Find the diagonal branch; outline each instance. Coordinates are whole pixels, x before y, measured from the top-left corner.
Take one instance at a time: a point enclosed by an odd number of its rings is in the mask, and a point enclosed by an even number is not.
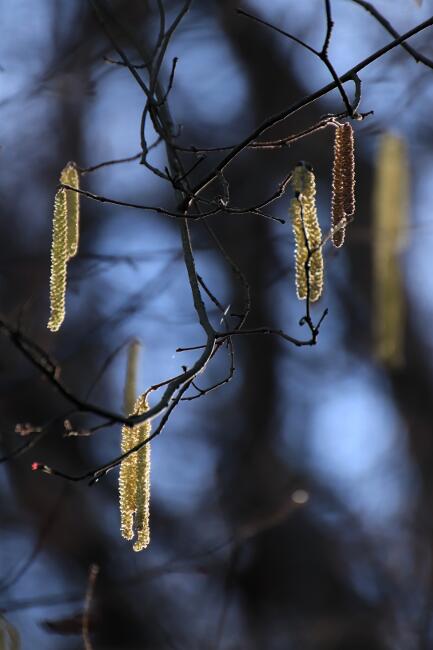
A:
[[[391,24],[371,3],[364,0],[351,0],[355,3],[362,7],[368,12],[395,38],[400,38],[399,34]],[[423,55],[406,43],[402,41],[401,46],[406,52],[412,56],[417,63],[422,63],[433,70],[433,61]]]
[[[335,81],[334,81],[312,93],[307,97],[302,99],[280,112],[264,120],[254,131],[231,150],[218,164],[212,171],[193,188],[192,192],[196,196],[209,186],[229,164],[253,142],[257,140],[260,136],[268,130],[329,93],[338,87]],[[405,33],[366,58],[355,66],[339,77],[341,83],[351,80],[362,70],[411,37],[419,33],[433,25],[433,16]]]

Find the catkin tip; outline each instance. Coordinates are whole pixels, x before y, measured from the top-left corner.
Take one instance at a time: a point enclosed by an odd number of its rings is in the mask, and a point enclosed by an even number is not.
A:
[[[65,190],[66,194],[67,220],[68,225],[67,230],[67,241],[68,259],[73,257],[78,253],[79,237],[80,199],[79,193],[71,190]],[[60,182],[76,189],[80,189],[79,176],[76,164],[71,161],[64,168],[61,173]]]

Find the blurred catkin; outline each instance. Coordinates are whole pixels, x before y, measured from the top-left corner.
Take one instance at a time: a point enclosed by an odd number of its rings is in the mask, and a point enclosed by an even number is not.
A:
[[[55,196],[52,235],[51,262],[50,285],[50,317],[47,327],[52,331],[58,331],[65,317],[65,303],[67,272],[67,261],[68,257],[67,248],[67,216],[66,197],[65,190],[62,189],[57,191]]]
[[[322,242],[322,235],[317,216],[317,211],[315,201],[316,190],[314,173],[311,168],[303,163],[298,163],[293,171],[292,184],[296,196],[292,200],[290,209],[292,218],[292,224],[295,241],[295,279],[298,298],[302,300],[308,297],[310,301],[318,301],[323,289],[323,258],[321,246]]]
[[[373,249],[374,273],[374,345],[376,358],[391,367],[398,367],[404,362],[403,350],[405,324],[404,294],[400,263],[400,254],[407,244],[408,209],[409,203],[409,181],[407,155],[404,140],[390,133],[385,133],[380,140],[376,160],[374,195]]]

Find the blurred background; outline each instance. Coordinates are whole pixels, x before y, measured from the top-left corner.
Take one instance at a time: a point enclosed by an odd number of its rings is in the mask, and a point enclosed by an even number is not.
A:
[[[90,436],[64,437],[66,416],[78,430],[99,424],[99,419],[70,413],[71,408],[7,339],[1,336],[1,405],[0,452],[2,460],[27,441],[25,423],[46,429],[29,451],[0,465],[0,628],[6,650],[18,634],[22,649],[69,650],[83,647],[80,622],[91,564],[99,565],[90,614],[92,648],[131,650],[356,650],[433,648],[433,337],[432,333],[433,163],[433,72],[398,47],[362,72],[362,111],[375,110],[364,122],[355,123],[357,211],[343,250],[325,249],[325,292],[313,315],[330,308],[316,347],[299,349],[272,336],[236,337],[234,379],[201,399],[182,402],[152,446],[151,545],[138,555],[119,533],[117,469],[92,487],[31,471],[31,462],[41,462],[79,475],[119,455],[120,426],[103,429]],[[141,339],[140,391],[177,373],[197,352],[176,353],[176,348],[202,344],[204,335],[197,322],[181,254],[178,226],[171,218],[82,199],[80,254],[70,262],[66,320],[59,334],[47,331],[52,207],[60,171],[69,159],[83,167],[139,153],[142,93],[126,69],[106,62],[104,56],[117,58],[87,2],[60,0],[0,0],[0,165],[0,294],[2,315],[40,345],[61,365],[63,381],[78,395],[119,413],[122,407],[128,340]],[[235,13],[239,5],[320,48],[325,34],[324,2],[196,0],[169,46],[162,81],[168,82],[172,56],[180,57],[169,103],[184,146],[211,147],[237,143],[263,121],[331,80],[320,60],[280,35]],[[404,302],[404,338],[399,365],[383,361],[375,354],[374,191],[376,154],[383,133],[392,132],[406,144],[410,176],[409,225],[405,248],[398,256]],[[298,324],[305,306],[296,299],[293,271],[293,239],[288,213],[290,192],[272,206],[272,215],[288,220],[285,225],[252,215],[211,217],[208,221],[251,283],[253,307],[248,326],[270,325],[301,338],[308,335]],[[317,172],[319,218],[329,229],[333,135],[331,127],[282,150],[244,152],[227,172],[234,204],[249,205],[270,195],[299,159],[307,160]],[[354,1],[333,0],[335,26],[329,54],[340,75],[393,38]],[[82,177],[83,188],[120,200],[175,208],[173,189],[136,162],[104,168]],[[223,304],[239,310],[242,298],[237,281],[202,226],[197,224],[191,229],[198,271]],[[150,46],[155,42],[159,21],[153,0],[104,1],[126,28]],[[433,0],[374,0],[374,4],[401,34],[433,15]],[[340,96],[334,91],[266,134],[280,138],[312,125],[325,113],[343,111]],[[222,350],[198,381],[202,388],[224,377],[229,363]],[[432,28],[411,39],[410,44],[433,59]],[[196,182],[222,157],[212,152],[196,171]],[[164,168],[164,148],[153,149],[149,161]],[[172,20],[182,3],[165,0],[168,18]],[[217,310],[207,302],[214,325],[220,320]]]

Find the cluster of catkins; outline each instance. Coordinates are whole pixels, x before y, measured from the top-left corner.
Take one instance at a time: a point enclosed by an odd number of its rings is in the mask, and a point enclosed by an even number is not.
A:
[[[121,532],[124,538],[131,540],[137,535],[133,547],[136,552],[147,547],[150,541],[149,516],[150,490],[150,445],[144,443],[150,435],[151,427],[150,420],[131,427],[123,425],[121,436],[121,452],[126,453],[138,445],[143,445],[140,449],[124,458],[121,463],[119,478],[119,489]],[[50,289],[50,316],[47,327],[53,332],[58,331],[65,317],[65,302],[67,279],[67,263],[78,253],[79,233],[79,193],[62,186],[55,194],[52,235]],[[149,409],[146,393],[137,398],[135,384],[139,346],[135,341],[129,351],[127,378],[125,388],[125,407],[126,415],[141,415]],[[61,172],[60,181],[62,185],[66,185],[79,190],[79,175],[75,163],[69,162]]]
[[[131,427],[124,424],[121,434],[121,450],[124,455],[137,447],[137,451],[130,453],[121,462],[119,478],[120,522],[121,534],[126,539],[135,541],[133,547],[136,552],[147,547],[150,541],[149,513],[150,497],[150,444],[145,444],[151,433],[150,420]],[[322,249],[323,243],[316,207],[316,189],[314,172],[308,164],[302,162],[296,165],[291,180],[295,195],[291,203],[292,224],[295,240],[295,272],[297,295],[299,299],[318,300],[323,292],[324,269]],[[47,327],[52,331],[58,331],[64,319],[68,261],[77,254],[79,238],[79,193],[63,187],[57,191],[55,198],[52,238],[50,289],[50,317]],[[332,224],[331,235],[334,246],[339,247],[343,244],[346,224],[354,212],[354,144],[352,127],[348,124],[336,124],[332,189]],[[127,415],[137,416],[145,413],[149,409],[146,392],[136,399],[136,380],[139,349],[139,342],[132,342],[129,350],[127,376],[125,387],[125,411]],[[60,183],[79,190],[79,175],[75,163],[69,162],[61,172]]]
[[[293,172],[291,182],[295,194],[290,207],[295,244],[295,277],[297,296],[300,300],[307,299],[312,302],[317,301],[323,292],[324,270],[322,249],[323,243],[321,228],[317,217],[315,176],[312,167],[304,162],[299,162]],[[344,243],[346,224],[353,218],[355,207],[355,193],[354,139],[352,126],[348,123],[344,124],[336,123],[335,129],[334,160],[332,178],[331,228],[332,243],[337,249]]]

